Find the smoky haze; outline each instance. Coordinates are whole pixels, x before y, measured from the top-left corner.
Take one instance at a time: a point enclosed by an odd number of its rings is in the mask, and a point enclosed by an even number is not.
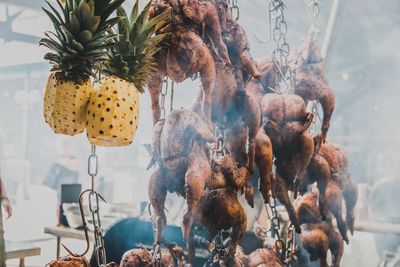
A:
[[[345,0],[333,37],[327,65],[328,80],[336,95],[336,105],[328,135],[329,142],[339,144],[346,148],[349,156],[351,177],[361,184],[360,199],[357,208],[362,219],[400,222],[400,206],[398,200],[400,161],[400,123],[399,119],[400,75],[400,0]],[[86,171],[86,162],[90,147],[84,134],[74,137],[56,136],[44,122],[42,111],[43,88],[47,80],[49,65],[41,58],[46,50],[35,45],[0,38],[0,155],[2,175],[5,179],[10,196],[15,203],[30,197],[32,185],[42,185],[51,165],[57,162],[64,162],[79,173],[79,181],[86,185],[89,181]],[[149,172],[144,171],[150,158],[142,145],[150,142],[152,126],[152,121],[149,95],[147,91],[141,98],[140,125],[133,144],[128,147],[108,149],[99,148],[100,162],[99,176],[103,177],[105,198],[114,203],[146,201]],[[253,58],[269,57],[274,47],[273,42],[259,42],[269,39],[268,12],[267,2],[263,0],[243,0],[239,2],[240,16],[239,23],[247,30]],[[306,0],[285,0],[287,6],[288,42],[294,52],[305,38],[310,27],[311,18],[306,6]],[[377,266],[376,250],[372,236],[357,232],[352,247],[346,247],[343,266]],[[41,11],[20,6],[9,6],[10,14],[24,11],[13,24],[13,31],[43,37],[43,32],[50,29],[50,23]],[[200,82],[189,80],[175,86],[174,108],[190,108],[200,89]],[[324,37],[332,1],[321,0],[320,24],[322,41]],[[22,232],[9,224],[8,236],[23,236]],[[6,21],[6,5],[0,0],[0,21]],[[389,239],[392,248],[400,246],[398,239]],[[132,1],[128,1],[127,6],[131,6]]]

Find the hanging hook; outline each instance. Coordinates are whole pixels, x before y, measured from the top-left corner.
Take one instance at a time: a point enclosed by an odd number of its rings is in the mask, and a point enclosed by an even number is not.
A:
[[[86,247],[83,253],[79,254],[72,252],[66,245],[62,244],[62,245],[67,252],[72,256],[77,257],[81,257],[85,256],[88,252],[90,247],[90,242],[87,224],[88,224],[85,217],[83,202],[83,198],[85,194],[89,193],[89,194],[93,193],[96,194],[97,201],[96,212],[98,211],[98,200],[99,198],[106,203],[107,203],[103,197],[99,194],[97,192],[90,190],[92,189],[88,189],[80,193],[79,200],[79,206],[81,215],[81,219],[83,224],[83,228],[85,236]],[[89,200],[89,207],[91,206],[90,203],[90,197]]]

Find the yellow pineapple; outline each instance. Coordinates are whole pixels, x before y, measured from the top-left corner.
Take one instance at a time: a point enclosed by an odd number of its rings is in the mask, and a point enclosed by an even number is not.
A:
[[[54,74],[51,74],[46,88],[44,103],[44,114],[45,120],[53,130],[55,133],[68,135],[72,136],[83,131],[85,128],[86,115],[85,117],[87,102],[88,104],[90,93],[94,91],[90,80],[80,84],[69,81],[61,81],[56,79]]]
[[[99,90],[91,94],[87,112],[87,135],[91,144],[102,146],[120,146],[129,145],[132,141],[138,127],[139,113],[140,106],[138,92],[133,83],[121,79],[115,76],[109,76],[104,79],[101,84]]]
[[[50,10],[43,9],[52,21],[55,30],[54,34],[50,32],[45,33],[46,37],[40,40],[40,44],[53,50],[45,55],[45,59],[49,60],[52,66],[52,71],[46,84],[43,109],[45,121],[52,128],[55,133],[70,135],[78,134],[85,129],[86,118],[85,114],[90,94],[93,90],[91,79],[94,69],[104,61],[107,55],[105,48],[110,45],[110,40],[114,37],[106,33],[118,20],[117,18],[107,19],[110,14],[125,0],[56,0],[60,11],[48,3]]]
[[[138,5],[139,1],[136,2],[129,18],[122,7],[117,9],[117,16],[122,19],[119,21],[114,45],[108,48],[108,57],[103,67],[103,72],[106,76],[101,82],[99,90],[91,94],[88,109],[86,114],[87,118],[86,126],[87,136],[91,144],[102,146],[123,146],[131,143],[138,127],[139,113],[139,92],[143,92],[152,72],[155,71],[155,53],[159,51],[161,43],[166,35],[162,35],[154,36],[155,30],[165,24],[170,14],[166,13],[161,14],[152,19],[149,19],[149,13],[150,3],[146,6],[142,12],[138,13]]]

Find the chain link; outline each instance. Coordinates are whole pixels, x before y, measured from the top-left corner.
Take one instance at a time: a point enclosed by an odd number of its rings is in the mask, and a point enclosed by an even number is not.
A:
[[[100,213],[99,204],[99,200],[101,197],[95,190],[95,178],[98,173],[98,158],[96,154],[96,146],[92,145],[91,149],[91,153],[88,159],[88,173],[91,178],[91,189],[88,196],[89,204],[89,209],[92,216],[92,221],[94,228],[95,250],[98,266],[103,267],[106,265],[106,255],[103,235],[101,227]]]
[[[320,31],[319,19],[320,9],[320,3],[316,0],[311,0],[308,5],[309,8],[312,15],[312,25],[310,30],[313,34],[314,32],[314,39],[317,40],[319,39]]]
[[[275,82],[273,90],[277,93],[292,92],[294,87],[292,71],[289,64],[288,60],[290,53],[290,47],[286,40],[287,30],[288,29],[284,14],[285,6],[284,2],[281,0],[269,0],[269,15],[270,37],[275,43],[276,46],[272,53],[272,58],[274,65],[276,69],[275,78]],[[282,90],[283,85],[287,89],[283,92]]]
[[[271,227],[269,231],[271,232],[271,237],[276,238],[275,245],[276,252],[280,255],[281,255],[282,261],[285,253],[285,243],[281,236],[280,229],[281,231],[281,223],[279,218],[279,214],[276,207],[277,207],[276,199],[274,196],[269,203],[269,206],[271,210],[271,214],[270,218],[271,222]],[[268,211],[267,207],[266,208]]]
[[[238,21],[240,16],[240,11],[238,3],[238,0],[230,0],[229,3],[230,3],[230,7],[233,21]]]
[[[160,119],[165,119],[166,115],[165,101],[169,90],[169,86],[170,84],[168,76],[163,79],[161,90],[160,110],[161,115]],[[170,107],[169,112],[172,112],[173,110],[174,96],[175,82],[173,81],[171,81],[171,88],[170,103]]]
[[[286,244],[286,250],[285,259],[284,261],[287,266],[291,266],[291,264],[295,259],[295,251],[296,247],[295,238],[294,225],[290,223],[289,227],[288,228]]]

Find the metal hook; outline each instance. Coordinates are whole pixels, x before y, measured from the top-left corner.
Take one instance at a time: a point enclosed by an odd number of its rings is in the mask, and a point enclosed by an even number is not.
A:
[[[88,253],[90,246],[90,242],[87,224],[84,211],[83,202],[83,198],[86,193],[88,193],[92,194],[92,193],[96,194],[97,204],[98,206],[98,200],[99,198],[106,203],[107,203],[103,197],[99,194],[97,192],[90,190],[92,189],[88,189],[80,193],[79,200],[79,206],[81,215],[81,219],[83,224],[83,228],[85,236],[86,248],[84,252],[80,254],[75,253],[71,251],[68,247],[63,244],[62,245],[67,252],[72,256],[77,257],[82,257]],[[97,205],[96,213],[98,213],[98,207]]]

